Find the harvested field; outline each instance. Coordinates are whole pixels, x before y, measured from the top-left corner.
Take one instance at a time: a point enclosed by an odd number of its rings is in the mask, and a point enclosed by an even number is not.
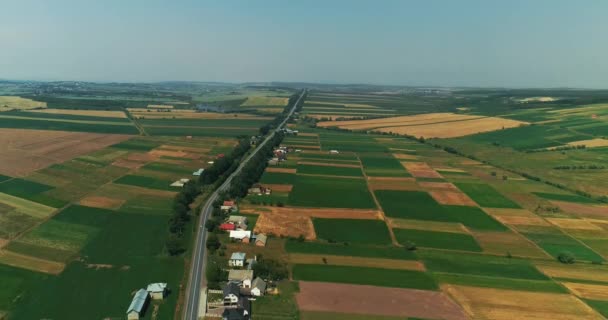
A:
[[[454,184],[447,182],[438,182],[422,181],[417,184],[426,189],[433,190],[433,189],[446,190],[459,191],[459,190]]]
[[[118,159],[112,163],[113,166],[130,169],[137,169],[141,167],[147,163],[145,162],[131,161],[127,159]]]
[[[405,219],[391,218],[387,218],[388,225],[394,228],[425,230],[444,232],[461,233],[468,233],[468,231],[461,223],[447,222],[431,221],[417,220]]]
[[[125,113],[122,111],[115,111],[93,110],[85,110],[63,109],[36,109],[32,110],[28,110],[28,112],[32,112],[50,114],[78,115],[83,116],[101,117],[116,118],[127,118]]]
[[[383,132],[388,132],[411,135],[418,137],[433,138],[451,138],[508,128],[513,128],[528,124],[525,122],[502,118],[477,116],[448,113],[433,113],[410,116],[404,116],[376,119],[358,120],[342,121],[338,122],[330,121],[323,121],[316,124],[320,127],[324,127],[337,126],[341,128],[353,130],[373,130]]]
[[[393,190],[416,191],[420,189],[414,178],[400,178],[378,177],[368,177],[368,185],[371,190]]]
[[[108,146],[128,139],[130,136],[126,135],[104,134],[41,130],[9,129],[1,128],[0,133],[0,168],[0,174],[12,176],[23,176],[52,164],[59,163],[90,152],[104,148]]]
[[[37,108],[46,108],[47,104],[46,102],[42,102],[31,100],[33,99],[24,98],[16,96],[0,96],[0,112],[4,111],[15,110],[25,110]]]
[[[478,205],[465,194],[461,192],[453,191],[448,191],[438,190],[436,191],[430,191],[429,193],[438,203],[448,205],[474,206]]]
[[[298,171],[294,168],[290,168],[274,167],[269,167],[271,166],[267,167],[265,171],[268,172],[272,172],[287,173],[294,174]]]
[[[196,110],[184,109],[174,109],[169,112],[162,110],[155,110],[140,108],[128,108],[127,110],[137,119],[244,119],[267,120],[271,120],[274,118],[268,117],[263,117],[250,114],[240,113],[227,113],[205,112],[197,112]]]
[[[276,97],[256,96],[250,96],[240,105],[244,107],[249,106],[277,106],[281,107],[287,105],[289,98],[285,97]]]
[[[337,163],[331,162],[333,163],[323,162],[303,161],[298,161],[298,164],[305,165],[323,166],[336,167],[358,168],[360,168],[360,165],[352,164],[341,163]]]
[[[493,319],[497,320],[530,319],[564,320],[575,319],[599,319],[603,318],[592,309],[581,301],[569,294],[563,294],[532,292],[486,288],[446,285],[443,289],[462,306],[473,319]]]
[[[320,218],[354,219],[358,219],[375,220],[381,217],[380,211],[373,209],[361,209],[339,208],[306,208],[284,207],[252,207],[241,208],[240,212],[243,213],[269,212],[278,214],[296,216]]]
[[[406,154],[394,153],[393,152],[392,156],[397,159],[402,160],[415,160],[419,159],[419,157],[415,155]]]
[[[274,192],[291,192],[292,188],[293,190],[293,185],[283,184],[263,184],[264,187],[269,188]]]
[[[608,285],[603,285],[582,283],[566,282],[561,283],[568,288],[572,292],[579,297],[586,299],[608,301]]]
[[[265,212],[260,214],[255,225],[254,232],[259,233],[271,234],[277,236],[298,237],[302,235],[308,240],[312,240],[316,239],[316,236],[312,222],[310,217],[297,215],[281,212]]]
[[[335,312],[368,315],[374,315],[408,317],[416,317],[428,319],[440,319],[453,320],[468,319],[460,307],[453,302],[444,294],[439,292],[411,289],[387,288],[372,286],[300,281],[300,292],[295,296],[300,310],[309,311]]]
[[[79,204],[84,206],[102,208],[113,209],[117,209],[121,207],[127,200],[121,199],[116,199],[107,197],[97,196],[88,196],[80,200]]]
[[[495,218],[504,224],[514,225],[537,226],[550,226],[550,224],[544,219],[540,217],[530,216],[527,217],[523,216],[495,216]]]
[[[311,133],[301,132],[303,133],[298,133],[298,136],[309,137],[317,137],[319,136],[318,133]]]
[[[598,218],[608,218],[608,206],[592,205],[571,202],[559,201],[550,201],[551,203],[560,207],[563,211],[581,216],[593,217]]]
[[[602,228],[584,219],[579,219],[557,218],[546,218],[546,220],[560,228],[565,229],[593,230],[603,230]]]
[[[545,274],[551,277],[556,278],[583,280],[606,282],[608,284],[608,267],[601,265],[593,265],[577,264],[575,268],[556,262],[546,262],[544,263],[537,263],[536,267]]]
[[[422,162],[401,162],[408,172],[413,176],[417,178],[444,178],[433,169],[426,163]]]
[[[551,257],[530,241],[524,237],[517,233],[511,232],[475,232],[472,234],[482,248],[484,252],[499,255],[505,255],[507,252],[514,256],[534,258],[549,258]]]
[[[12,266],[14,267],[26,269],[38,272],[53,274],[58,274],[62,272],[65,267],[65,264],[58,262],[46,260],[30,256],[20,254],[5,250],[0,250],[0,263]]]
[[[299,254],[295,253],[293,254],[289,254],[289,261],[293,264],[322,264],[348,266],[354,266],[380,268],[390,269],[407,270],[425,271],[424,265],[421,262],[412,260],[399,260],[364,257],[340,256],[326,255],[304,254]]]
[[[599,138],[595,138],[597,139],[593,139],[585,140],[575,141],[567,143],[567,145],[573,146],[577,146],[584,145],[588,148],[599,147],[603,147],[608,146],[608,140]]]
[[[523,209],[500,208],[484,208],[484,211],[495,217],[503,216],[512,217],[538,217],[530,211]]]

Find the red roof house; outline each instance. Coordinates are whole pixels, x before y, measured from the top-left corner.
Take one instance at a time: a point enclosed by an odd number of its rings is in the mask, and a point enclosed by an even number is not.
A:
[[[219,226],[220,230],[228,231],[232,231],[236,229],[236,226],[234,224],[228,223],[224,223]]]

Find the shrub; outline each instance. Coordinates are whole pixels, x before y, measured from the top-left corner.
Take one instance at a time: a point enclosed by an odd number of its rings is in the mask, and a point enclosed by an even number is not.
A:
[[[575,258],[573,254],[569,252],[562,252],[557,256],[559,262],[566,264],[571,264],[575,263]]]

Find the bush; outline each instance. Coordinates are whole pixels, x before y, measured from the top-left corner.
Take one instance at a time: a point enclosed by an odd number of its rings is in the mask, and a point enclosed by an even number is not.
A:
[[[561,263],[567,264],[571,264],[575,263],[575,258],[573,254],[569,252],[563,252],[559,254],[557,258]]]
[[[405,248],[409,251],[414,251],[418,248],[417,247],[415,243],[411,241],[407,241],[405,244]]]

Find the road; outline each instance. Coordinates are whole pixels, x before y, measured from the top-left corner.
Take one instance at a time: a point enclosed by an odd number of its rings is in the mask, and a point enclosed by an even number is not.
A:
[[[229,176],[223,184],[212,193],[201,210],[196,238],[194,247],[189,279],[186,290],[185,299],[185,311],[183,314],[183,319],[188,320],[197,320],[199,315],[199,302],[201,289],[205,288],[206,279],[204,274],[206,269],[206,244],[207,232],[205,224],[213,209],[212,203],[218,198],[219,192],[228,189],[233,178],[240,173],[242,169],[255,154],[284,126],[287,121],[293,114],[297,105],[298,105],[306,92],[304,89],[301,95],[293,106],[289,113],[276,129],[271,132],[262,142],[258,144],[254,151],[242,161],[238,168]]]

